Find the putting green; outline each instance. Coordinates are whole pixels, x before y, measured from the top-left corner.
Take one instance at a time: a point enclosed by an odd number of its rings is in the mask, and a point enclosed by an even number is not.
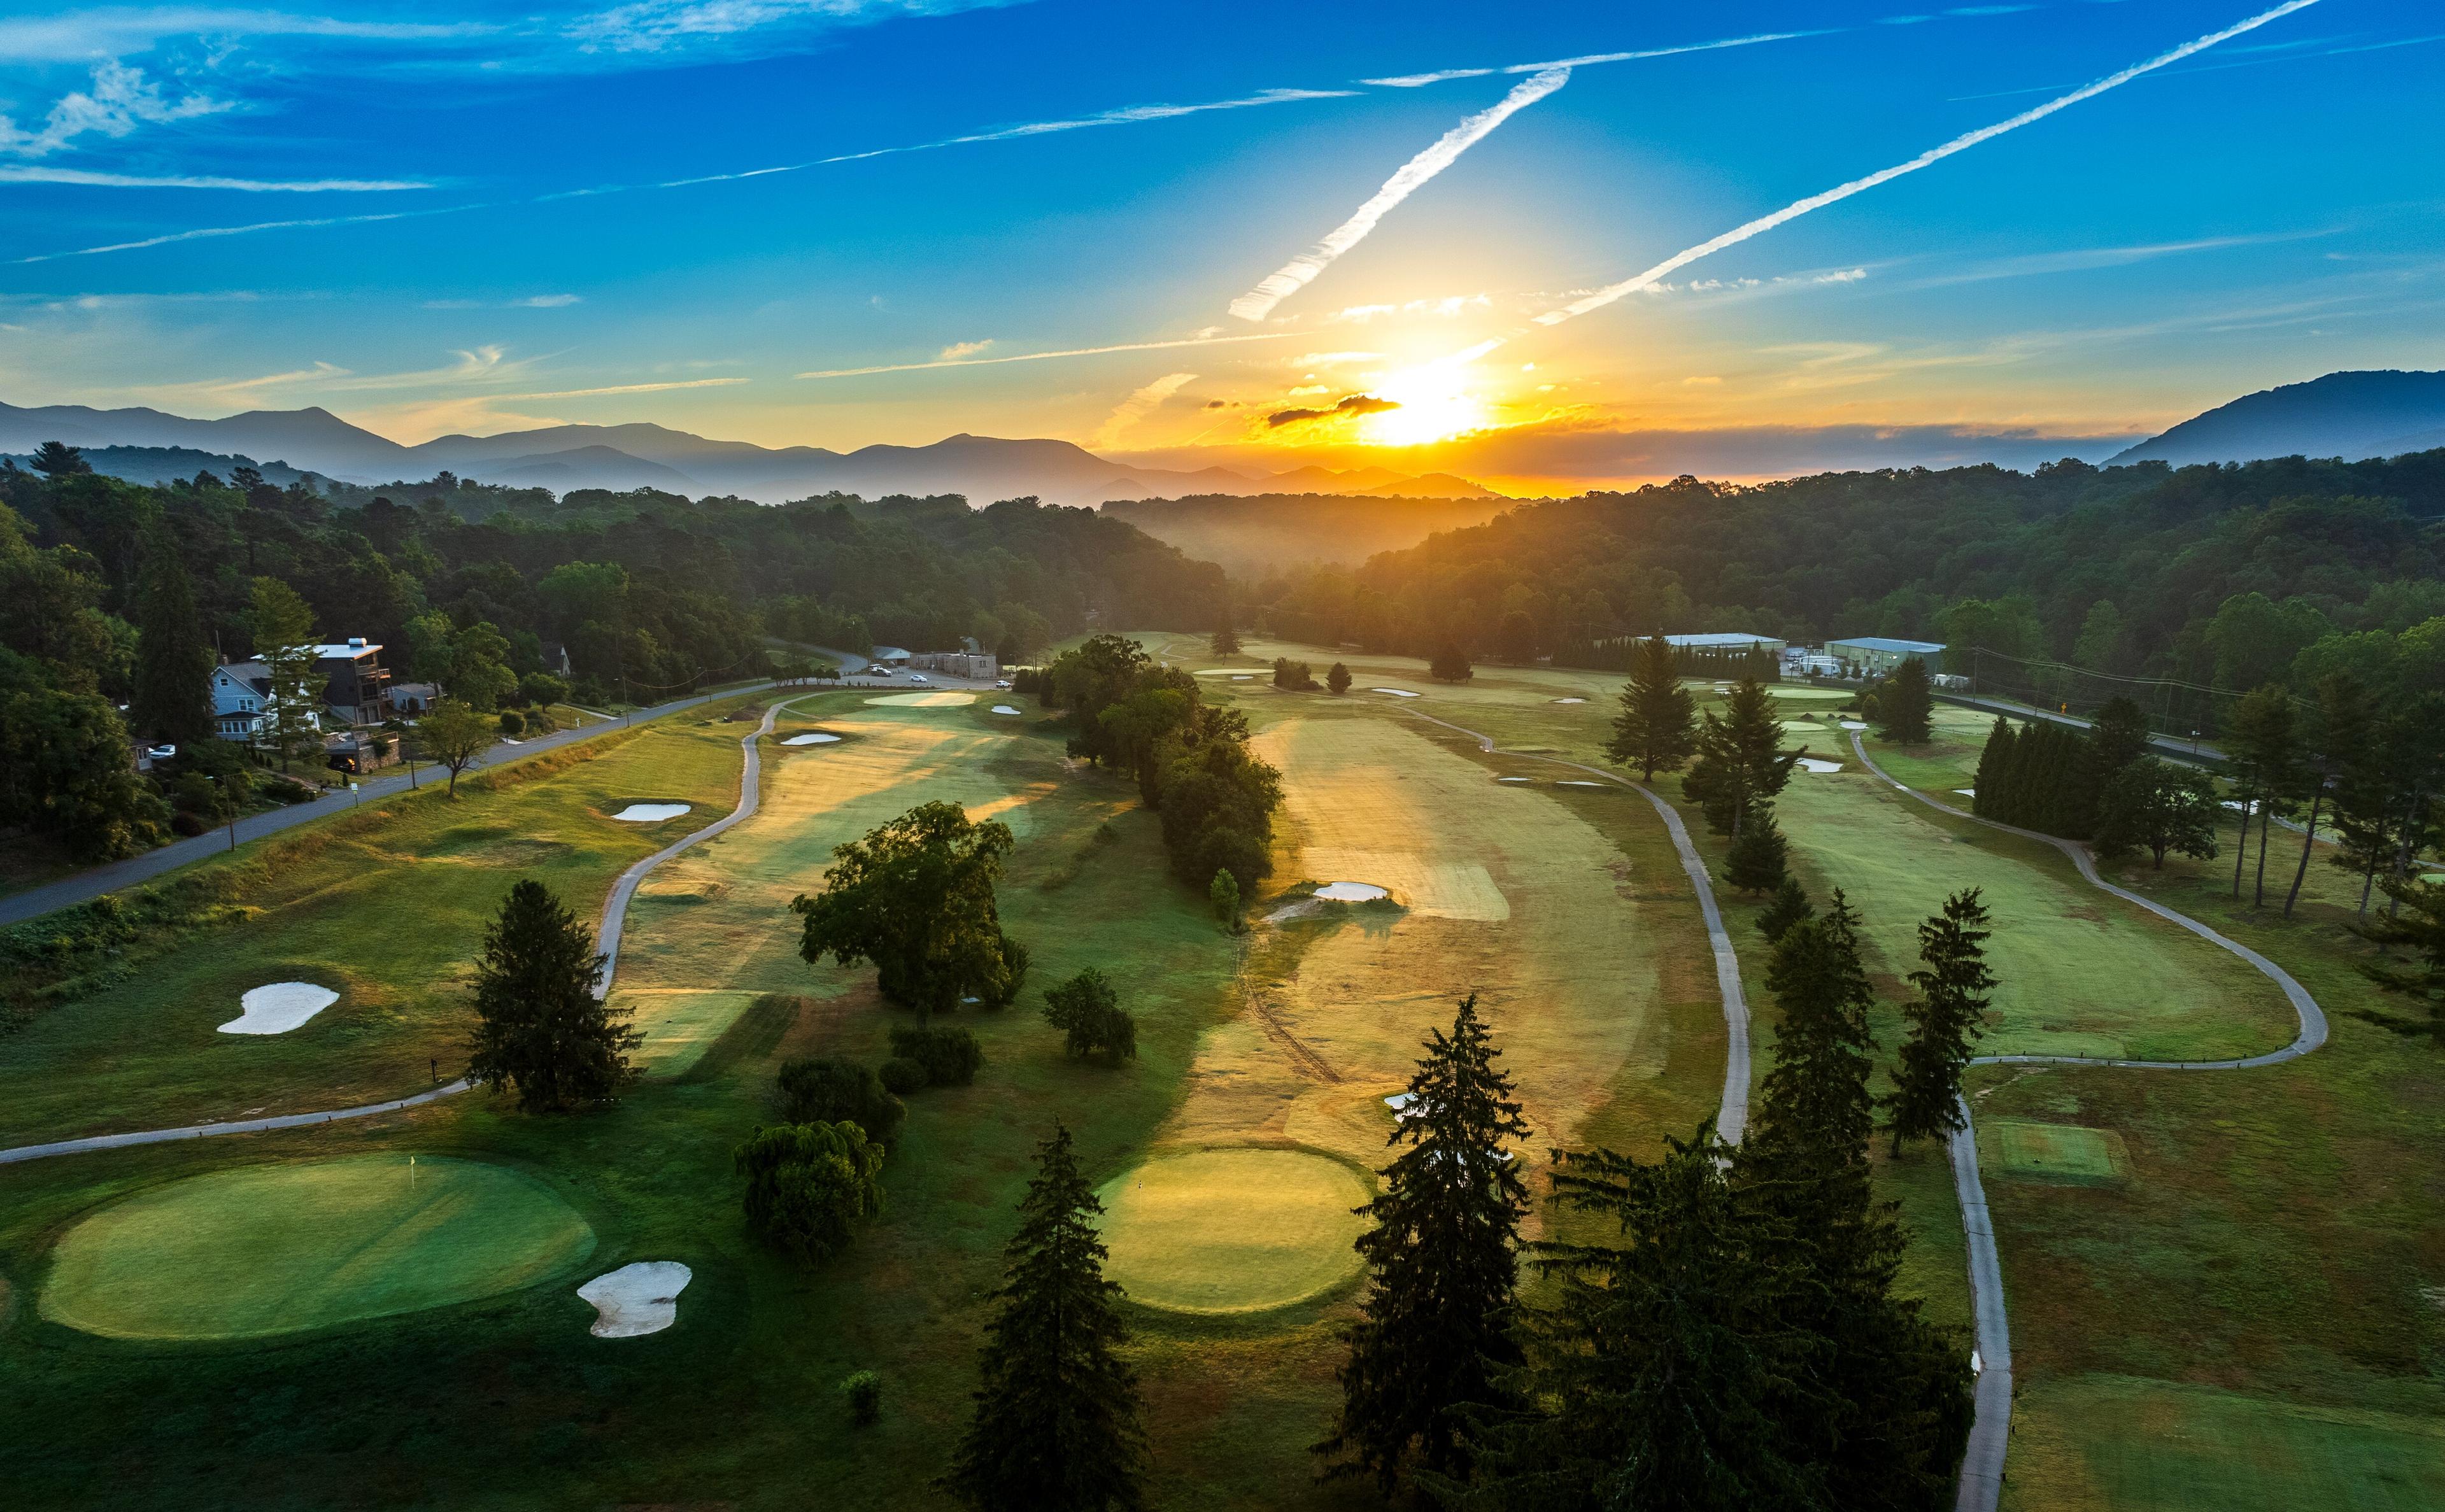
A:
[[[1364,1224],[1353,1210],[1373,1196],[1367,1181],[1338,1162],[1292,1150],[1244,1148],[1204,1151],[1154,1160],[1109,1183],[1098,1194],[1106,1209],[1104,1235],[1111,1256],[1106,1274],[1142,1304],[1188,1314],[1254,1313],[1312,1297],[1353,1275],[1360,1263],[1353,1245]]]
[[[43,1316],[93,1335],[136,1339],[228,1339],[280,1335],[465,1301],[534,1283],[588,1256],[596,1239],[586,1221],[542,1184],[499,1167],[446,1158],[378,1156],[222,1171],[157,1187],[90,1216],[61,1240],[39,1301]]]
[[[926,692],[909,692],[868,699],[864,700],[868,705],[927,708],[963,706],[976,702],[975,695],[957,691],[943,690]]]

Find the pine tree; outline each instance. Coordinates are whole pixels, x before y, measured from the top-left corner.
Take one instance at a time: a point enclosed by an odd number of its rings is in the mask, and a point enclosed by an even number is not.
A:
[[[1235,655],[1241,650],[1241,643],[1236,627],[1234,610],[1227,602],[1222,609],[1218,625],[1211,634],[1209,649],[1214,656],[1221,657]]]
[[[314,652],[312,613],[302,598],[285,583],[271,577],[256,577],[252,586],[250,618],[256,657],[268,667],[271,690],[262,719],[268,744],[274,750],[285,772],[294,758],[318,745],[320,688],[313,684]]]
[[[2015,823],[2010,777],[2015,756],[2015,735],[2006,719],[1998,716],[1981,754],[1974,780],[1972,812],[2003,823]]]
[[[1620,706],[1605,754],[1616,764],[1639,766],[1643,780],[1652,781],[1656,771],[1677,771],[1697,749],[1696,701],[1680,682],[1671,647],[1659,634],[1640,641],[1633,655],[1630,679],[1620,692]]]
[[[1118,1352],[1129,1340],[1118,1304],[1123,1290],[1102,1275],[1108,1253],[1092,1220],[1104,1210],[1078,1168],[1067,1128],[1057,1124],[1053,1137],[1038,1147],[1039,1169],[1020,1205],[1021,1227],[1006,1248],[1005,1283],[995,1295],[999,1310],[988,1329],[974,1415],[942,1487],[979,1512],[1129,1512],[1142,1505],[1140,1480],[1147,1453],[1136,1378]]]
[[[1902,1010],[1912,1031],[1900,1049],[1893,1093],[1886,1099],[1893,1150],[1897,1155],[1907,1139],[1943,1139],[1965,1126],[1959,1106],[1961,1075],[1970,1056],[1972,1044],[1983,1033],[1984,1017],[1996,979],[1986,964],[1983,943],[1990,936],[1990,918],[1976,887],[1948,896],[1941,912],[1923,922],[1918,930],[1923,968],[1909,975],[1918,998]]]
[[[2390,954],[2360,967],[2364,975],[2384,990],[2426,1001],[2431,1014],[2431,1035],[2445,1042],[2445,887],[2421,879],[2398,880],[2387,877],[2380,885],[2396,907],[2377,919],[2353,927],[2364,938],[2383,947],[2408,947],[2419,959],[2414,967],[2398,966]]]
[[[2149,733],[2145,712],[2128,697],[2117,696],[2099,708],[2090,734],[2100,784],[2149,751]]]
[[[1786,874],[1779,886],[1774,898],[1756,920],[1757,928],[1770,943],[1778,943],[1789,928],[1815,916],[1814,908],[1799,880]]]
[[[2241,895],[2243,864],[2249,850],[2252,817],[2260,819],[2259,862],[2255,903],[2263,905],[2265,863],[2268,828],[2277,810],[2288,806],[2288,793],[2297,784],[2298,756],[2290,692],[2281,684],[2269,682],[2247,695],[2236,707],[2227,749],[2236,796],[2244,803],[2231,892],[2237,900]]]
[[[1967,1351],[1892,1291],[1907,1243],[1895,1219],[1896,1205],[1873,1200],[1867,1146],[1874,1123],[1868,1082],[1875,1044],[1866,1018],[1874,998],[1858,953],[1857,918],[1838,889],[1826,915],[1793,927],[1777,945],[1767,982],[1782,1008],[1774,1071],[1764,1079],[1757,1117],[1735,1160],[1733,1183],[1762,1205],[1784,1238],[1790,1300],[1780,1312],[1782,1324],[1808,1337],[1807,1368],[1782,1380],[1770,1409],[1791,1438],[1789,1454],[1822,1477],[1824,1506],[1935,1508],[1946,1503],[1969,1423]]]
[[[1772,803],[1753,800],[1749,806],[1745,825],[1732,843],[1726,859],[1725,879],[1727,885],[1745,893],[1762,893],[1777,889],[1787,877],[1787,842],[1776,823]]]
[[[1906,745],[1925,745],[1932,737],[1932,690],[1926,663],[1915,656],[1903,659],[1878,691],[1879,732],[1885,738]]]
[[[158,525],[146,537],[135,608],[139,623],[139,645],[129,719],[136,731],[184,748],[215,737],[210,685],[215,658],[203,633],[191,579],[172,535]]]
[[[1758,681],[1745,678],[1733,685],[1722,719],[1709,710],[1704,717],[1697,739],[1697,758],[1684,781],[1684,794],[1699,801],[1711,830],[1738,837],[1743,818],[1753,801],[1773,799],[1787,783],[1794,765],[1806,748],[1781,749],[1782,730],[1771,697]]]
[[[1511,1333],[1520,1222],[1530,1204],[1514,1158],[1502,1144],[1529,1132],[1472,996],[1460,1003],[1449,1036],[1434,1031],[1409,1084],[1409,1102],[1390,1141],[1409,1146],[1384,1170],[1384,1192],[1360,1210],[1373,1224],[1356,1242],[1371,1279],[1360,1320],[1345,1333],[1351,1354],[1340,1374],[1345,1398],[1334,1433],[1317,1450],[1353,1456],[1340,1473],[1368,1473],[1389,1497],[1413,1465],[1459,1481],[1468,1470],[1458,1409],[1502,1400],[1494,1373],[1521,1358]]]
[[[611,1008],[597,993],[606,960],[594,953],[592,933],[539,881],[515,882],[485,937],[477,966],[475,1004],[478,1017],[467,1073],[471,1082],[514,1086],[524,1111],[556,1110],[609,1100],[637,1072],[625,1057],[643,1036],[624,1023],[629,1010]]]
[[[2290,919],[2304,884],[2307,866],[2316,842],[2319,820],[2329,797],[2373,737],[2376,714],[2363,685],[2348,672],[2335,672],[2322,679],[2318,686],[2314,734],[2305,743],[2303,766],[2312,803],[2294,876],[2285,904],[2284,916]]]
[[[1536,1244],[1537,1268],[1558,1277],[1555,1301],[1526,1319],[1527,1366],[1508,1378],[1521,1408],[1477,1413],[1471,1436],[1475,1479],[1465,1485],[1427,1472],[1419,1477],[1440,1505],[1494,1512],[1569,1512],[1612,1507],[1699,1512],[1799,1512],[1829,1507],[1822,1471],[1798,1458],[1793,1425],[1782,1416],[1787,1383],[1803,1374],[1817,1343],[1783,1320],[1795,1307],[1791,1234],[1766,1208],[1726,1180],[1732,1154],[1708,1123],[1688,1142],[1667,1136],[1667,1155],[1652,1167],[1607,1150],[1564,1153],[1553,1179],[1557,1201],[1619,1235],[1613,1242]]]
[[[1353,676],[1345,663],[1335,661],[1328,671],[1326,685],[1331,693],[1337,696],[1346,693],[1353,681]]]

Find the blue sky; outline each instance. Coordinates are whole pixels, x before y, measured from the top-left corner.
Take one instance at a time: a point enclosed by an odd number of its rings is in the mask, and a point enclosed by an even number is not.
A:
[[[2267,11],[2279,0],[2068,0],[1908,10],[1889,4],[1148,6],[719,0],[457,5],[298,0],[40,9],[22,0],[0,18],[0,397],[11,402],[142,403],[199,415],[318,403],[401,439],[561,420],[647,420],[767,443],[924,442],[954,432],[1057,436],[1148,459],[1446,466],[1534,488],[1674,472],[1766,473],[1887,435],[1938,457],[2054,440],[2086,451],[2255,388],[2344,367],[2436,367],[2445,321],[2445,12],[2407,0],[2322,0],[1936,162],[1758,233],[1574,320],[1535,321],[1711,238]],[[1380,210],[1256,320],[1230,308],[1375,196]],[[1460,141],[1391,191],[1387,180],[1451,132]],[[1501,70],[1627,52],[1658,56]]]

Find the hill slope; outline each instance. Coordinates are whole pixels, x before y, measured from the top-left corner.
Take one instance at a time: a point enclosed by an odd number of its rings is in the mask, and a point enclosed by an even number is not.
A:
[[[2154,460],[2180,466],[2205,462],[2247,461],[2291,456],[2358,459],[2396,456],[2445,444],[2445,372],[2386,371],[2335,372],[2312,381],[2254,393],[2212,409],[2115,457],[2109,466]]]

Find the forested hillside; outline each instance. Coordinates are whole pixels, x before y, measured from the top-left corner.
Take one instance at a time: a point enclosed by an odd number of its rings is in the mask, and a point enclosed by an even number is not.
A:
[[[1240,496],[1212,495],[1168,499],[1114,500],[1102,505],[1103,513],[1124,520],[1198,559],[1215,562],[1236,576],[1255,577],[1299,565],[1359,564],[1379,553],[1414,547],[1434,533],[1478,525],[1515,506],[1508,498],[1375,497],[1275,494]]]
[[[771,507],[735,498],[503,489],[450,477],[386,488],[274,486],[249,469],[151,487],[92,473],[70,448],[49,447],[36,472],[0,464],[0,823],[51,835],[81,856],[119,855],[158,838],[169,813],[129,766],[129,737],[164,738],[214,756],[206,685],[215,658],[253,655],[268,588],[302,598],[286,618],[299,643],[362,636],[384,646],[383,664],[400,680],[437,680],[482,713],[545,669],[546,643],[567,646],[578,699],[646,701],[700,684],[767,673],[767,634],[862,652],[876,642],[940,650],[970,635],[1015,660],[1093,623],[1204,629],[1222,609],[1223,575],[1113,518],[1021,498],[973,511],[960,498],[859,500],[839,495]]]
[[[1586,656],[1591,640],[1632,633],[1743,629],[1801,642],[1861,634],[1924,638],[2118,673],[2158,673],[2242,690],[2290,673],[2302,651],[2324,641],[2396,634],[2445,614],[2445,450],[2357,463],[2289,458],[2234,466],[2097,468],[2071,459],[2024,475],[1990,467],[1829,475],[1749,487],[1681,479],[1632,492],[1521,505],[1482,526],[1449,532],[1359,567],[1282,574],[1253,591],[1274,631],[1296,638],[1424,654],[1447,642],[1485,653],[1531,645],[1566,663]]]

